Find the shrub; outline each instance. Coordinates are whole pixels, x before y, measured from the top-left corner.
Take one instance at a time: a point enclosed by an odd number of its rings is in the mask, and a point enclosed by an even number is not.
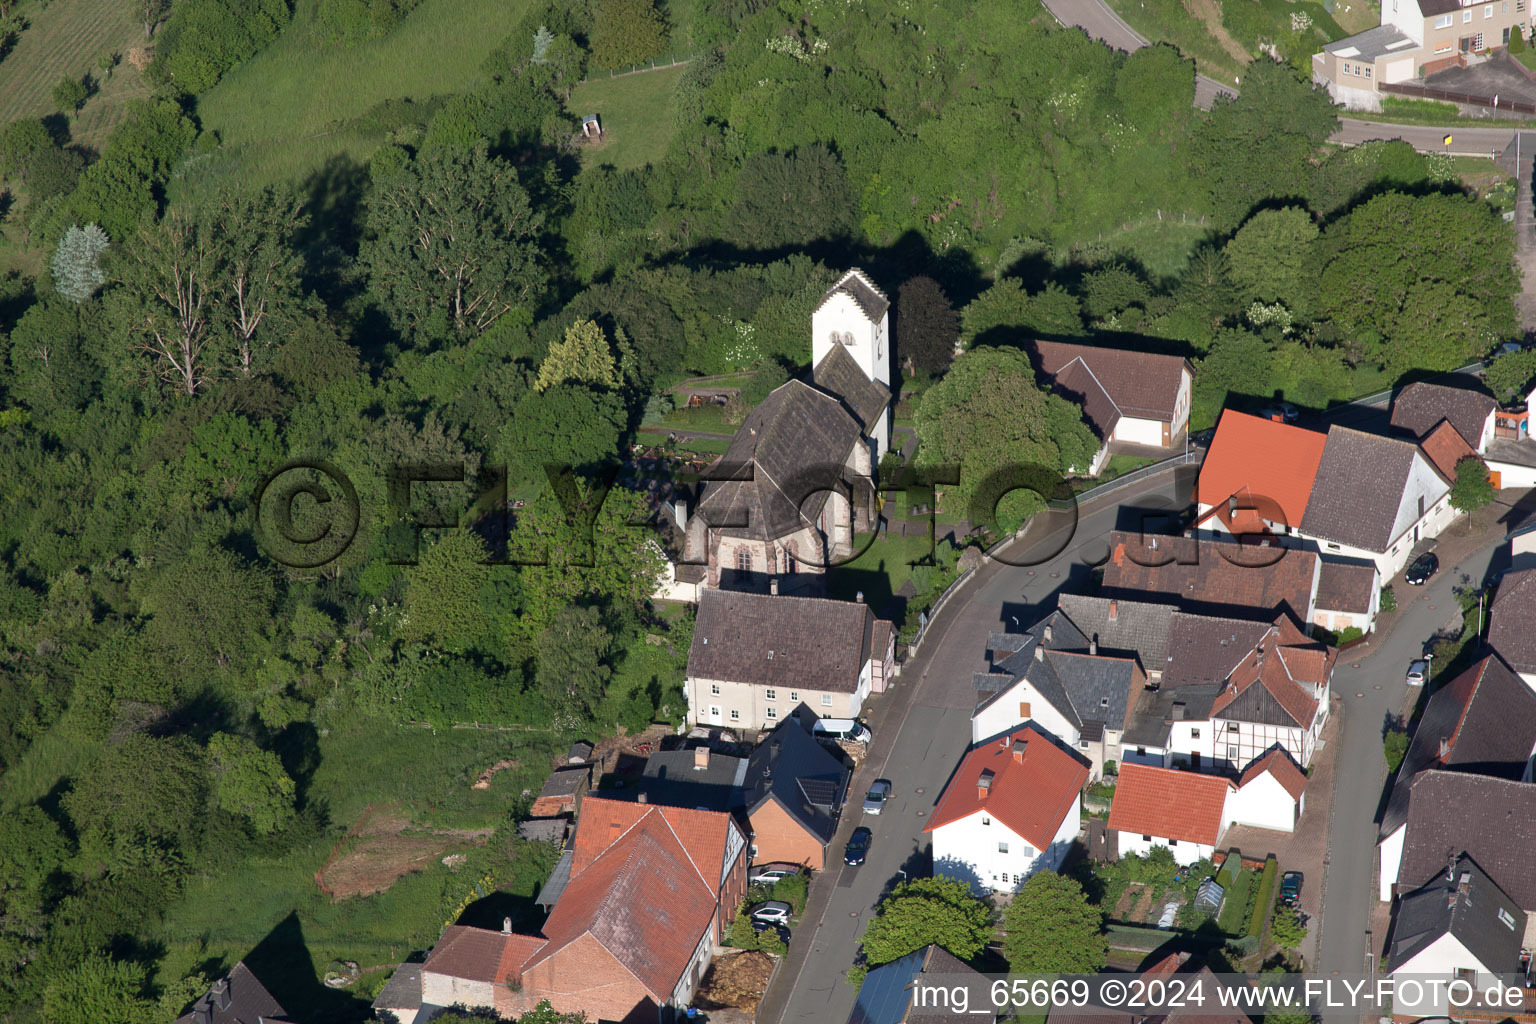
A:
[[[1385,758],[1390,773],[1396,772],[1404,758],[1409,744],[1409,737],[1406,731],[1394,729],[1386,733],[1383,741]]]
[[[1266,861],[1259,883],[1248,931],[1249,936],[1255,940],[1255,949],[1274,899],[1278,873],[1278,866],[1275,858],[1271,857]]]
[[[1513,27],[1508,48],[1510,55],[1523,53],[1526,49],[1526,43],[1522,28],[1517,25]]]
[[[1383,587],[1380,592],[1379,607],[1381,612],[1394,612],[1397,608],[1397,604],[1392,586],[1388,585]]]
[[[758,939],[747,914],[744,904],[733,920],[728,930],[727,941],[731,946],[741,949],[756,949]]]
[[[789,903],[793,908],[794,914],[798,916],[803,912],[808,892],[809,878],[803,874],[799,874],[781,879],[773,886],[771,898],[777,900]]]

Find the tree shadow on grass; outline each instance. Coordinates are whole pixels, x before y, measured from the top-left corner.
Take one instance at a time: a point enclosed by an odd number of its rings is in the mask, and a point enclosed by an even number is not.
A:
[[[287,1012],[288,1018],[308,1024],[326,1024],[363,1021],[369,1017],[372,1008],[368,1002],[351,993],[327,988],[320,979],[304,938],[302,925],[296,914],[291,912],[279,922],[257,946],[244,956],[243,961]]]

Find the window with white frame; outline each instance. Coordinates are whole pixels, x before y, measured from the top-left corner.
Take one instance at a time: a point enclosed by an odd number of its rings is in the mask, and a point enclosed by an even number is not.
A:
[[[738,709],[732,709],[730,712],[730,719],[733,721],[740,721],[740,713]]]
[[[1493,8],[1491,4],[1485,6],[1484,11],[1485,20],[1493,17]]]
[[[1200,728],[1191,728],[1191,739],[1200,739]]]
[[[1240,730],[1238,724],[1234,722],[1229,722],[1226,727],[1227,733],[1236,733]]]
[[[823,693],[820,702],[823,707],[831,707],[833,703],[832,694]]]
[[[1368,79],[1372,77],[1372,68],[1369,66],[1364,66],[1364,77]]]
[[[798,692],[793,690],[789,691],[789,700],[792,702],[798,702],[799,700]]]
[[[711,684],[711,695],[720,695],[721,689],[719,684]]]
[[[1448,28],[1453,24],[1453,16],[1449,14],[1438,16],[1435,23],[1435,28],[1439,29]]]
[[[1472,11],[1469,9],[1463,11],[1463,23],[1470,23],[1472,16]]]
[[[1228,759],[1235,761],[1238,756],[1238,746],[1228,745]]]
[[[1009,873],[1004,871],[1001,875],[1001,881],[1006,884],[1010,882]]]
[[[1343,65],[1343,74],[1348,75],[1352,74],[1352,68],[1350,63],[1346,62]]]
[[[992,822],[990,817],[984,814],[981,819],[981,824],[984,826],[990,826]]]
[[[765,691],[765,698],[770,701],[773,701],[777,699],[776,693],[776,689],[768,688]]]
[[[766,716],[768,720],[776,720],[778,716],[777,708],[769,706],[766,710]]]
[[[1004,854],[1008,853],[1009,848],[1007,842],[998,842],[998,852]]]

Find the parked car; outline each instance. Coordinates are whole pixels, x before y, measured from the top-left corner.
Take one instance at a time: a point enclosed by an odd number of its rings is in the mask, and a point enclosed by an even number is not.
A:
[[[883,809],[883,805],[892,795],[893,788],[890,780],[880,779],[874,782],[870,788],[863,803],[863,810],[865,814],[879,815]]]
[[[771,885],[784,878],[796,876],[800,873],[800,866],[779,861],[752,866],[749,870],[748,880],[750,884],[760,884]]]
[[[1208,428],[1208,429],[1196,432],[1190,434],[1188,439],[1191,447],[1202,448],[1208,448],[1215,435],[1215,428]]]
[[[857,866],[864,863],[872,841],[872,832],[868,827],[860,826],[854,830],[849,839],[845,848],[844,863],[851,866]]]
[[[1280,885],[1280,900],[1283,906],[1294,907],[1298,904],[1304,877],[1302,872],[1293,871],[1285,873],[1282,877]]]
[[[813,725],[812,734],[819,739],[861,741],[867,743],[872,742],[872,733],[867,727],[852,719],[835,719],[825,718],[819,720]]]
[[[1427,660],[1418,659],[1411,662],[1406,677],[1406,683],[1410,686],[1424,686],[1429,670],[1429,664]]]
[[[792,916],[793,908],[789,903],[781,901],[767,901],[752,908],[749,915],[752,921],[773,924],[786,924]]]
[[[1405,581],[1410,585],[1417,586],[1425,584],[1438,570],[1438,557],[1432,552],[1426,552],[1413,561],[1404,573]]]

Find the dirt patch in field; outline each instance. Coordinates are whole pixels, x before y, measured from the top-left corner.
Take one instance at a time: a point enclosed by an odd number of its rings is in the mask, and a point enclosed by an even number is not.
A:
[[[1186,9],[1204,25],[1207,31],[1229,55],[1241,65],[1247,64],[1253,57],[1231,35],[1224,25],[1219,0],[1185,0]]]
[[[316,884],[335,902],[357,896],[370,895],[385,891],[406,874],[422,869],[454,851],[482,845],[492,833],[491,829],[467,830],[412,830],[410,819],[397,806],[368,810],[332,851],[325,864],[316,874]]]
[[[597,743],[590,759],[597,764],[599,773],[613,771],[622,755],[646,757],[650,752],[661,749],[661,739],[675,734],[675,729],[665,724],[654,724],[642,732],[634,735],[619,735],[607,737]],[[553,766],[557,768],[567,764],[564,754],[552,759]],[[647,743],[649,748],[643,749]]]
[[[1149,889],[1145,889],[1132,912],[1130,920],[1140,923],[1146,922],[1154,903],[1154,893]]]
[[[754,1013],[772,975],[775,963],[773,957],[758,951],[744,951],[720,955],[715,958],[694,998],[695,1005],[708,1011],[734,1009]]]

